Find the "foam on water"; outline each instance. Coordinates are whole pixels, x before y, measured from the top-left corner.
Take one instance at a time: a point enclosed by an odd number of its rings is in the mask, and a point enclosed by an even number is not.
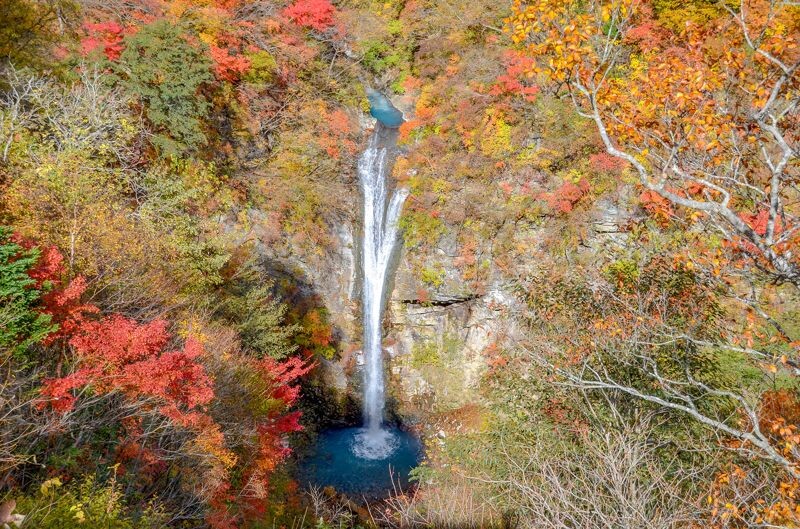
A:
[[[398,447],[399,443],[398,437],[392,430],[380,429],[364,429],[355,435],[351,448],[352,453],[357,457],[364,459],[377,460],[382,460],[391,456]]]

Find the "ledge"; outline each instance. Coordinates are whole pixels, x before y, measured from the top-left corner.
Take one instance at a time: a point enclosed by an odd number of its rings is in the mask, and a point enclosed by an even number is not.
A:
[[[469,302],[481,298],[481,295],[470,295],[468,296],[454,297],[449,297],[441,299],[433,299],[424,301],[417,299],[400,299],[400,303],[408,305],[435,306],[444,307]]]

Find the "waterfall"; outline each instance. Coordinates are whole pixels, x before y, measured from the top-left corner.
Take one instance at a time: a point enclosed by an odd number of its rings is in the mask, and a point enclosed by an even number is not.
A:
[[[367,148],[360,158],[358,164],[358,174],[363,195],[363,230],[362,253],[363,285],[362,291],[365,369],[364,388],[364,434],[355,448],[359,455],[372,459],[386,457],[393,448],[388,433],[382,428],[385,398],[382,345],[382,317],[388,273],[392,256],[398,241],[398,222],[402,207],[409,192],[405,189],[397,189],[390,195],[387,179],[391,166],[391,155],[389,149],[394,147],[397,133],[378,123],[371,137]]]

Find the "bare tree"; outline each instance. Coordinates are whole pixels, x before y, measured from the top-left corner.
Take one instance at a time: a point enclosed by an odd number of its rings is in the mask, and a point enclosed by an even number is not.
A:
[[[36,111],[30,100],[35,92],[40,90],[45,83],[45,79],[25,75],[13,67],[8,67],[1,73],[9,87],[0,93],[0,144],[2,144],[2,162],[7,162],[9,153],[17,133],[21,130],[33,124]]]
[[[690,526],[697,514],[692,500],[681,489],[683,479],[668,462],[663,461],[657,445],[648,441],[649,424],[644,420],[618,430],[608,429],[594,432],[587,437],[578,449],[559,454],[548,453],[543,449],[547,443],[534,443],[521,453],[515,450],[513,456],[504,451],[510,470],[509,477],[495,482],[506,490],[520,517],[520,526],[541,529],[671,529]]]

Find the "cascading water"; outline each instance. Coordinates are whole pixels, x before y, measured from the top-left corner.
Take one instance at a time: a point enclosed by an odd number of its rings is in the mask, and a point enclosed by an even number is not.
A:
[[[363,199],[362,269],[363,273],[362,298],[363,313],[364,395],[363,426],[328,430],[320,433],[314,455],[304,460],[301,466],[301,481],[320,486],[333,485],[336,489],[349,495],[375,498],[387,495],[397,486],[407,486],[410,470],[418,464],[422,453],[421,443],[412,433],[384,425],[385,394],[381,324],[388,276],[398,241],[398,221],[408,191],[402,188],[392,191],[387,181],[390,172],[397,136],[396,127],[402,123],[402,115],[385,96],[377,92],[369,92],[371,113],[378,121],[367,148],[359,159],[358,172]]]
[[[379,136],[376,132],[370,140],[370,145],[360,160],[358,170],[364,199],[363,270],[364,279],[363,298],[364,353],[366,357],[366,379],[364,399],[365,426],[371,431],[380,428],[383,418],[383,410],[385,402],[383,376],[381,334],[381,323],[387,272],[391,256],[397,243],[397,225],[403,203],[408,194],[407,189],[396,189],[387,205],[388,192],[386,183],[387,163],[387,148],[379,146]]]
[[[379,123],[369,142],[368,147],[359,160],[358,171],[363,197],[363,229],[362,252],[363,286],[362,291],[365,369],[364,386],[364,431],[358,438],[354,448],[359,456],[374,459],[385,458],[394,448],[393,436],[382,428],[385,398],[382,345],[382,328],[381,324],[385,290],[390,262],[398,240],[398,222],[404,201],[409,193],[406,189],[397,189],[390,195],[386,177],[390,167],[389,147],[385,143],[385,129]]]

